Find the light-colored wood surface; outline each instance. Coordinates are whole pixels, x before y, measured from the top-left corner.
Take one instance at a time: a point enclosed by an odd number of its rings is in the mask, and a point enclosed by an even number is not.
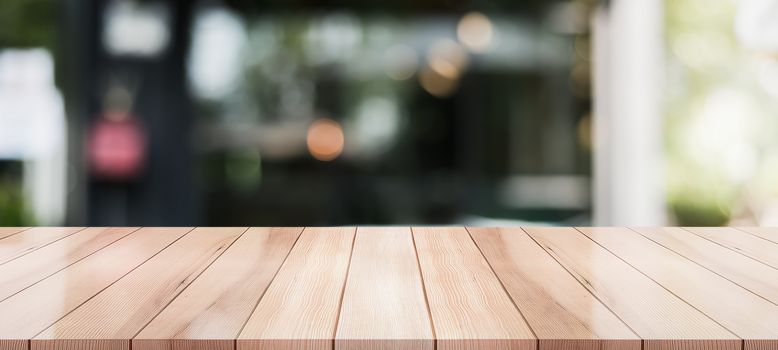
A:
[[[739,338],[707,316],[644,275],[573,228],[525,228],[527,233],[586,287],[586,289],[600,300],[642,338],[652,342],[644,341],[644,350],[665,349],[721,349],[736,350],[741,348],[741,342]],[[714,340],[710,342],[700,342],[704,339]]]
[[[676,295],[715,320],[734,334],[744,339],[747,349],[751,340],[777,339],[773,345],[778,348],[778,306],[754,294],[676,253],[626,228],[608,227],[610,228],[581,228],[583,233]]]
[[[85,229],[55,242],[4,264],[0,265],[0,301],[76,262],[137,230],[139,228],[102,228],[97,227]]]
[[[257,304],[301,233],[302,228],[251,228],[244,234],[196,280],[185,290],[133,339],[133,350],[174,349],[189,349],[194,344],[199,343],[191,340],[210,341],[203,344],[209,349],[233,349],[235,339]]]
[[[531,349],[536,350],[719,350],[778,350],[778,269],[771,266],[778,258],[777,230],[761,228],[718,229],[714,228],[465,228],[461,227],[321,228],[60,228],[0,229],[0,293],[0,350],[63,349],[179,350],[296,349],[357,350]]]
[[[778,228],[774,227],[740,227],[739,230],[756,236],[771,242],[778,244]]]
[[[526,322],[505,291],[465,229],[461,227],[450,227],[446,228],[414,228],[413,235],[416,245],[420,266],[426,289],[437,341],[437,349],[536,349],[536,339]]]
[[[8,340],[25,340],[25,349],[28,340],[66,315],[107,287],[184,235],[192,228],[144,228],[129,235],[26,289],[0,302],[0,340],[0,348],[3,348]]]
[[[669,228],[635,228],[634,230],[645,237],[714,272],[748,290],[778,305],[778,270],[693,234],[679,228],[667,227]]]
[[[434,350],[434,340],[429,315],[410,228],[359,228],[355,240],[354,247],[342,304],[336,337],[335,348],[339,350],[360,350],[364,349],[387,350]]]
[[[356,228],[306,228],[300,237],[239,336],[237,342],[237,349],[274,349],[278,350],[295,349],[308,349],[315,350],[332,348],[342,297],[343,289],[347,274],[355,235]]]
[[[778,254],[775,253],[778,249],[778,244],[774,243],[751,234],[744,234],[744,232],[732,228],[722,227],[703,227],[699,228],[687,228],[687,230],[702,237],[768,265],[774,268],[778,268]]]
[[[10,236],[25,230],[29,228],[25,227],[0,227],[0,239]]]
[[[641,340],[620,320],[588,291],[520,228],[468,228],[474,240],[496,273],[538,337],[540,350],[573,348],[582,349],[641,349]]]
[[[84,346],[79,342],[84,339],[103,340],[112,348],[129,346],[129,340],[139,333],[144,327],[243,233],[247,228],[196,228],[164,250],[91,299],[33,338],[32,345],[33,350],[46,343],[53,349],[66,349],[70,346]]]
[[[0,240],[0,265],[29,253],[58,240],[68,236],[83,229],[83,227],[41,227],[37,228],[31,228],[15,234],[6,237]]]

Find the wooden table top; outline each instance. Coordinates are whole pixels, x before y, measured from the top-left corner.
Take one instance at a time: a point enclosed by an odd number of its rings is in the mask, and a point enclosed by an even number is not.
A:
[[[95,228],[0,228],[0,349],[121,349],[128,350],[157,349],[440,349],[598,349],[736,349],[757,350],[778,349],[778,228],[466,228],[462,227],[216,228]]]

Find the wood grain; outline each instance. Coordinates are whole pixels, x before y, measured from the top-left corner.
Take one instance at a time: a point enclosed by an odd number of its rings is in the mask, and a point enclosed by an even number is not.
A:
[[[600,300],[644,340],[644,350],[669,349],[721,349],[736,350],[742,348],[740,339],[708,317],[671,293],[574,229],[570,228],[524,228],[527,233],[574,276],[586,289]]]
[[[32,286],[0,302],[0,345],[3,349],[9,340],[28,340],[70,312],[90,298],[138,266],[171,243],[185,234],[191,228],[143,228],[60,271]]]
[[[749,340],[777,339],[773,345],[778,349],[778,306],[756,295],[666,248],[651,241],[629,229],[612,227],[610,228],[581,228],[583,233],[666,288],[673,293],[712,318],[733,333],[744,339],[747,350],[749,346]]]
[[[263,349],[366,350],[530,349],[535,350],[778,350],[778,267],[778,228],[580,228],[474,228],[453,227],[395,228],[152,228],[16,228],[0,228],[0,350],[105,350]]]
[[[234,348],[234,340],[249,317],[301,233],[303,228],[251,228],[241,237],[132,340],[133,350],[180,349],[191,349],[230,350]]]
[[[474,240],[539,339],[539,350],[561,349],[603,349],[612,348],[641,350],[641,340],[621,321],[539,246],[521,228],[467,228]]]
[[[0,239],[16,234],[29,228],[27,227],[0,227]]]
[[[635,231],[647,238],[722,276],[748,290],[778,305],[778,270],[747,257],[679,228],[667,227],[669,228],[636,228]]]
[[[24,255],[83,229],[83,227],[37,227],[28,229],[18,233],[6,237],[0,240],[0,265]]]
[[[139,228],[126,227],[116,228],[103,228],[95,227],[80,231],[39,249],[4,264],[0,266],[0,301],[47,277],[114,242],[126,236]]]
[[[414,228],[413,232],[437,341],[437,349],[526,349],[536,349],[536,338],[509,297],[465,229],[461,227],[448,228]]]
[[[359,228],[356,235],[350,267],[344,294],[336,336],[335,349],[342,350],[433,350],[434,340],[419,269],[410,228],[405,228]]]
[[[129,348],[130,340],[240,236],[247,228],[196,228],[155,256],[36,336],[31,343],[31,349],[39,349],[46,345],[53,349],[65,349],[71,346],[79,346],[81,340],[104,340],[97,349]]]
[[[28,340],[24,339],[0,339],[0,349],[5,350],[28,350]]]
[[[778,244],[778,228],[774,227],[738,227],[737,229],[743,231],[761,238],[774,243]]]
[[[741,232],[732,228],[722,227],[702,227],[698,228],[685,228],[689,231],[735,251],[739,253],[750,257],[774,268],[778,268],[778,244],[769,241],[752,235]]]
[[[62,339],[55,342],[31,342],[31,348],[41,350],[127,350],[129,346],[127,341],[121,342],[121,341],[105,339]]]
[[[339,311],[356,229],[352,228],[306,228],[300,237],[239,336],[237,342],[237,349],[269,349],[280,350],[307,349],[311,350],[332,349]]]

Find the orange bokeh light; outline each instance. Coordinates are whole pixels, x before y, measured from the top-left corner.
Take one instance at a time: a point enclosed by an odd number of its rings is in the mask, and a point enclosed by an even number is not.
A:
[[[323,161],[330,161],[336,159],[343,151],[345,140],[343,129],[339,123],[331,119],[323,118],[317,120],[312,123],[308,130],[306,140],[308,149],[311,155],[318,160]]]

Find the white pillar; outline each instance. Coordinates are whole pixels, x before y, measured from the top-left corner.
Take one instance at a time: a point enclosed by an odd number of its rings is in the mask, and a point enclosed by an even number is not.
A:
[[[662,0],[611,0],[597,11],[593,20],[595,106],[594,111],[594,225],[603,226],[658,226],[666,224],[662,139],[663,125],[662,103],[663,49],[663,17]]]
[[[66,161],[67,148],[66,137],[66,124],[62,96],[54,84],[54,68],[53,59],[46,49],[9,49],[0,51],[0,159],[23,160],[23,189],[25,204],[35,219],[35,225],[62,225],[64,221],[67,186]]]

